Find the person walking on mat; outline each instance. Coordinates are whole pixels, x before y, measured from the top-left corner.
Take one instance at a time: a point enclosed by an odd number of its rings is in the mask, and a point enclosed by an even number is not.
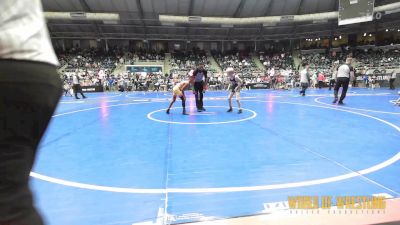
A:
[[[57,71],[58,61],[53,49],[47,28],[40,0],[0,0],[0,7],[1,11],[0,18],[0,118],[2,126],[0,126],[0,225],[44,225],[43,220],[34,205],[34,199],[29,184],[31,170],[38,152],[38,147],[62,94],[62,82]]]
[[[194,89],[194,93],[196,101],[196,105],[198,112],[205,111],[204,105],[203,102],[203,94],[207,85],[208,79],[207,74],[207,70],[205,70],[203,62],[198,65],[198,67],[193,73],[194,78],[195,76]]]
[[[354,79],[354,70],[351,65],[352,61],[352,58],[347,58],[345,64],[341,65],[338,69],[335,87],[334,90],[334,99],[333,104],[335,104],[338,102],[339,106],[340,105],[344,104],[343,101],[345,99],[349,84],[351,79]],[[338,93],[341,86],[342,90],[341,95],[339,100],[338,96]]]

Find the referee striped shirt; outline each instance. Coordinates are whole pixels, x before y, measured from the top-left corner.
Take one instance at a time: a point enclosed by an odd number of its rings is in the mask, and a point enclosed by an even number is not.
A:
[[[44,17],[40,0],[0,0],[0,59],[8,59],[25,60],[43,62],[58,66],[59,64],[53,49],[49,36]]]

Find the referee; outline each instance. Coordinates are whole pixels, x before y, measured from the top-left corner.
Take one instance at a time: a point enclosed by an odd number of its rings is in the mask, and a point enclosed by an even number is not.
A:
[[[397,71],[393,70],[389,80],[390,88],[388,89],[394,90],[395,88],[394,83],[396,79],[396,72]]]
[[[344,105],[343,100],[345,99],[348,88],[350,81],[350,79],[354,79],[354,70],[351,65],[352,61],[352,58],[346,58],[346,63],[338,67],[336,82],[334,90],[334,99],[333,104],[339,103],[337,104],[342,105]],[[342,86],[342,90],[340,98],[338,102],[338,92],[340,88]]]
[[[75,97],[75,99],[81,99],[78,97],[78,93],[84,98],[85,98],[87,97],[83,94],[82,89],[80,82],[80,79],[78,73],[78,69],[75,74],[73,76],[73,89]]]
[[[40,0],[0,0],[0,7],[0,55],[0,148],[0,225],[43,225],[43,220],[34,207],[34,201],[28,184],[29,176],[37,151],[38,145],[45,131],[62,93],[62,83],[57,71],[58,61],[51,44],[44,17]]]
[[[207,70],[205,70],[204,65],[204,63],[200,63],[198,66],[198,68],[193,72],[193,76],[195,76],[194,88],[194,92],[196,100],[196,105],[198,112],[205,111],[206,111],[203,104],[203,93],[205,90],[204,88],[206,87],[208,79],[207,76]]]

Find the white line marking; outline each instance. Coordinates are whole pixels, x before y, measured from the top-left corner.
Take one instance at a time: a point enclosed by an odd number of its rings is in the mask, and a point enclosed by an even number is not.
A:
[[[215,193],[238,192],[258,191],[269,190],[292,188],[317,185],[335,182],[352,178],[372,173],[387,167],[400,160],[400,151],[397,154],[385,161],[371,167],[365,169],[350,173],[332,177],[305,181],[288,183],[267,185],[255,186],[233,187],[209,188],[177,188],[157,189],[127,188],[104,186],[81,183],[46,176],[32,171],[29,175],[41,180],[66,186],[92,190],[114,192],[124,193],[147,194],[185,193]],[[400,132],[400,127],[382,119],[362,113],[351,111],[339,108],[335,108],[317,105],[306,104],[302,103],[265,101],[257,100],[245,100],[247,101],[268,102],[288,104],[308,106],[312,107],[323,108],[346,112],[374,119],[386,124]],[[65,114],[70,114],[82,111],[82,110],[71,112]],[[88,110],[98,109],[102,107],[96,107]],[[122,105],[129,105],[134,103],[128,104],[119,104]],[[118,104],[113,106],[119,106]]]
[[[162,109],[151,112],[148,115],[147,113],[147,118],[154,121],[164,123],[176,124],[189,125],[211,125],[222,124],[235,123],[253,119],[257,116],[257,113],[255,111],[243,108],[242,107],[243,111],[248,111],[252,113],[253,114],[249,117],[243,119],[227,121],[217,122],[180,122],[174,121],[160,120],[153,117],[151,116],[155,113],[163,111],[166,111],[166,109]],[[226,106],[205,106],[205,108],[226,108]],[[183,108],[181,107],[173,107],[176,108]],[[190,108],[194,108],[196,107],[192,107]],[[232,107],[235,108],[237,107]]]
[[[338,107],[343,108],[357,110],[371,112],[387,114],[398,115],[400,115],[400,113],[391,112],[383,111],[374,110],[358,108],[344,106],[340,106]],[[314,100],[315,102],[320,104],[329,106],[334,107],[337,105],[329,104],[325,103],[320,101],[320,99],[325,98],[327,97],[318,97],[320,98],[315,98]]]

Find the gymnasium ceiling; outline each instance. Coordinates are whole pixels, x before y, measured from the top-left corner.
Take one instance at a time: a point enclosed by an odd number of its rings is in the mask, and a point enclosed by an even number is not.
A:
[[[339,0],[42,0],[44,11],[59,12],[71,12],[118,13],[121,20],[114,24],[107,24],[102,21],[60,20],[48,20],[48,27],[53,38],[93,38],[126,39],[173,40],[263,40],[289,38],[326,36],[343,34],[357,31],[362,32],[372,32],[388,27],[396,27],[400,22],[400,13],[391,14],[378,21],[338,27],[337,20],[328,21],[324,23],[283,24],[277,24],[271,27],[259,25],[224,27],[217,25],[173,24],[168,25],[160,23],[157,16],[161,14],[169,15],[188,16],[249,17],[291,15],[297,15],[322,12],[337,11]],[[375,6],[398,2],[398,0],[375,0]]]

